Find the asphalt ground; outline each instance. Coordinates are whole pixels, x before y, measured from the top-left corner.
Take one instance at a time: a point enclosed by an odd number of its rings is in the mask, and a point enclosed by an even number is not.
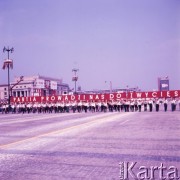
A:
[[[172,171],[172,167],[176,168],[176,177],[180,175],[180,111],[170,112],[172,111],[165,112],[162,111],[158,112],[136,112],[90,113],[78,113],[48,114],[0,114],[0,180],[37,180],[41,179],[46,180],[81,179],[96,179],[100,180],[109,179],[122,179],[122,162],[131,166],[132,163],[136,163],[132,170],[135,176],[137,175],[140,167],[147,168],[148,175],[150,178],[152,167],[160,167],[162,162],[166,168],[162,176],[167,179],[168,172]],[[154,179],[160,179],[160,171],[158,170],[153,172]],[[128,172],[129,179],[136,179]],[[173,173],[168,177],[175,177]]]

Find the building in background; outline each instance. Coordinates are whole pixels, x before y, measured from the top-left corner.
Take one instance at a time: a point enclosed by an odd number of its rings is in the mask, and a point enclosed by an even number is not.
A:
[[[28,76],[23,77],[23,81],[21,82],[17,85],[15,85],[19,79],[19,77],[15,77],[13,82],[9,84],[12,88],[13,87],[10,92],[11,92],[11,96],[16,97],[38,96],[45,96],[58,95],[65,94],[69,93],[70,89],[68,84],[62,82],[62,79],[53,78],[39,75],[35,76]],[[8,85],[6,84],[2,85],[0,85],[0,99],[7,99],[8,97]]]
[[[169,91],[170,90],[169,85],[169,80],[168,76],[164,77],[159,77],[158,80],[158,90],[161,91]]]
[[[129,88],[131,87],[127,87],[125,88],[116,88],[103,90],[99,90],[97,89],[98,90],[83,91],[78,91],[78,94],[100,94],[115,93],[130,92],[139,92],[142,90],[137,87]]]

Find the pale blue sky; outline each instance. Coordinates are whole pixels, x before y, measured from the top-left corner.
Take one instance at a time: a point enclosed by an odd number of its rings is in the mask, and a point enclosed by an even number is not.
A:
[[[131,87],[139,86],[143,90],[148,90],[157,89],[157,76],[170,76],[170,89],[180,89],[180,0],[87,0],[0,0],[0,46],[1,50],[0,57],[2,65],[7,55],[2,52],[4,46],[14,47],[15,51],[10,56],[14,61],[14,68],[11,72],[11,80],[14,76],[25,75],[37,75],[37,74],[61,78],[73,88],[71,69],[75,66],[79,69],[79,79],[78,83],[84,90],[101,89],[109,88],[109,84],[104,81],[112,81],[113,88],[124,88],[127,84]],[[7,82],[7,71],[0,69],[0,83]]]

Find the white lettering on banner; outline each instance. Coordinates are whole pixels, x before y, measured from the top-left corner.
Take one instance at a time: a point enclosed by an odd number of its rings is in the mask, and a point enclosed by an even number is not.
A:
[[[81,95],[78,95],[78,100],[81,100]]]
[[[87,99],[86,98],[85,94],[84,96],[83,94],[83,100]]]
[[[92,101],[107,100],[105,101],[112,100],[118,100],[122,98],[129,98],[127,99],[138,98],[175,98],[180,97],[180,90],[176,90],[172,91],[163,91],[145,92],[130,92],[128,93],[128,97],[126,97],[126,93],[120,93],[102,94],[92,94],[66,95],[61,95],[55,96],[57,95],[47,96],[40,96],[22,97],[11,97],[11,102],[15,102],[19,103],[20,102],[38,102],[45,101],[49,102],[50,101],[76,101],[74,100],[83,101]]]
[[[170,97],[170,93],[171,92],[167,91],[167,97]]]
[[[62,96],[58,96],[58,101],[61,101],[62,100]]]
[[[137,98],[141,98],[142,93],[136,93],[137,97]]]
[[[160,93],[162,94],[159,96],[163,97],[163,92],[161,91]]]
[[[148,96],[148,92],[145,92],[146,99]]]
[[[75,96],[73,95],[71,95],[71,99],[72,101],[75,100]]]
[[[99,96],[97,94],[95,97],[95,100],[99,100]]]
[[[178,97],[179,93],[178,95],[178,91],[175,91],[174,94],[175,97]]]
[[[55,96],[52,96],[51,99],[51,101],[54,101],[55,100]]]
[[[116,96],[117,99],[121,98],[121,94],[119,92]]]
[[[65,97],[64,95],[64,100],[67,101],[69,100],[67,94]]]
[[[152,97],[156,98],[157,96],[157,92],[153,92],[152,95]]]
[[[92,100],[93,100],[93,95],[89,95],[89,99]]]
[[[133,98],[133,94],[134,93],[130,92],[130,98]]]
[[[104,100],[104,94],[102,94],[101,97],[102,100]]]
[[[114,94],[111,94],[109,95],[110,99],[114,99]]]

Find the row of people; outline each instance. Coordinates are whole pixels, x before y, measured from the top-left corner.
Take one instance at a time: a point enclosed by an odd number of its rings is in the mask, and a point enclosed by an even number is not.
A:
[[[68,102],[46,103],[12,103],[9,109],[8,103],[4,103],[0,105],[0,109],[2,113],[10,113],[8,112],[17,113],[32,113],[30,112],[37,113],[35,112],[42,113],[51,113],[53,112],[58,113],[69,112],[71,111],[75,113],[76,111],[79,112],[85,111],[84,112],[90,111],[93,112],[104,112],[111,111],[109,112],[117,111],[121,111],[130,112],[137,111],[141,112],[143,107],[144,111],[148,111],[148,109],[151,113],[153,111],[153,107],[155,107],[155,111],[159,111],[159,108],[162,103],[164,106],[164,111],[167,111],[168,105],[169,104],[171,104],[171,110],[175,112],[177,104],[179,104],[179,111],[180,109],[180,99],[178,100],[174,98],[172,99],[148,99],[150,100],[142,99],[135,99],[127,100],[125,99],[117,101],[93,102],[95,101],[87,102],[81,102],[83,101],[75,102],[77,101],[72,102]]]

